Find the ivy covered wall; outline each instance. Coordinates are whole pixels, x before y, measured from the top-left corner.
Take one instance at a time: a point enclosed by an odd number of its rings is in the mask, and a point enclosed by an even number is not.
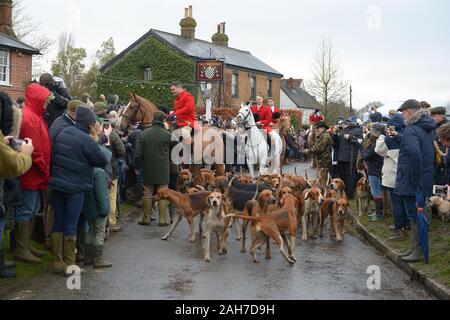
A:
[[[119,60],[102,74],[99,77],[97,81],[97,93],[106,95],[117,94],[122,102],[129,101],[129,92],[133,92],[149,100],[158,106],[165,106],[173,108],[174,97],[170,91],[169,84],[174,81],[180,81],[184,84],[186,89],[194,95],[197,100],[198,87],[195,83],[195,62],[170,47],[154,37],[150,37]],[[143,81],[144,70],[149,67],[152,69],[152,81]]]

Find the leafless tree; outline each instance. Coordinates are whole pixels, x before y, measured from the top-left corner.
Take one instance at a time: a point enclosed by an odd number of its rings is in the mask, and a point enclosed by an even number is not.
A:
[[[13,29],[18,39],[39,50],[39,52],[43,55],[48,53],[55,42],[55,40],[49,38],[42,34],[39,34],[38,31],[41,27],[41,23],[35,20],[29,15],[26,12],[24,7],[23,0],[15,0],[13,3],[13,18],[12,16]],[[38,77],[42,73],[44,61],[43,62],[42,56],[33,56],[33,77]]]
[[[306,83],[309,93],[316,97],[323,107],[323,114],[327,116],[331,102],[338,102],[345,98],[347,92],[348,84],[342,80],[342,72],[340,62],[336,56],[336,54],[331,39],[327,40],[323,39],[319,46],[316,54],[313,59],[313,71],[312,78]]]

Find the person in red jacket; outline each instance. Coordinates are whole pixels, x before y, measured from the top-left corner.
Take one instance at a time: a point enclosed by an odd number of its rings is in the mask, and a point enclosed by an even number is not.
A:
[[[272,131],[271,122],[272,124],[272,114],[271,110],[268,106],[263,104],[263,99],[261,96],[257,96],[256,99],[256,104],[251,107],[252,114],[256,115],[257,124],[261,125],[264,130],[268,133]]]
[[[269,98],[268,102],[270,110],[271,110],[272,118],[272,125],[276,125],[281,116],[281,109],[275,105],[275,102],[273,98]]]
[[[49,131],[47,124],[44,119],[45,110],[48,103],[53,97],[53,94],[46,88],[37,83],[33,83],[27,87],[25,95],[25,101],[20,132],[20,139],[31,138],[34,144],[34,151],[32,157],[32,168],[20,177],[20,185],[22,193],[22,198],[21,205],[17,208],[15,216],[16,226],[15,236],[17,245],[15,253],[16,260],[27,262],[39,262],[44,253],[33,248],[31,244],[31,236],[35,214],[40,210],[41,204],[41,191],[47,189],[50,177],[51,145]]]
[[[174,110],[176,117],[177,124],[180,128],[188,126],[196,130],[196,122],[195,101],[194,96],[190,93],[184,89],[180,82],[177,81],[171,84],[171,90],[176,98],[174,104]]]
[[[314,113],[315,114],[313,114],[309,116],[309,120],[310,124],[314,125],[321,121],[324,121],[325,119],[323,115],[321,113],[319,109],[316,109]]]

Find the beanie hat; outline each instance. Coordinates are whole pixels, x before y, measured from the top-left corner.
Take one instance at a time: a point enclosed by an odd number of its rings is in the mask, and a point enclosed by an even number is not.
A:
[[[45,73],[40,76],[39,83],[44,86],[47,85],[52,85],[54,83],[54,79],[52,75],[48,73]]]
[[[89,126],[95,124],[96,122],[96,117],[93,111],[86,105],[81,105],[77,107],[76,112],[76,118],[77,126],[78,124],[81,128],[88,129]]]
[[[101,113],[102,111],[107,110],[107,107],[105,103],[101,102],[97,102],[96,104],[95,102],[94,108],[94,112],[97,114]]]
[[[81,100],[72,100],[69,102],[68,103],[67,107],[68,111],[72,112],[76,112],[77,107],[81,105],[85,105],[84,104]]]
[[[384,130],[384,126],[380,123],[374,123],[371,127],[370,134],[373,136],[378,138],[379,137],[383,134]]]
[[[381,114],[382,113],[376,112],[374,113],[372,113],[369,118],[370,118],[371,122],[376,123],[381,123],[383,119],[383,118]]]

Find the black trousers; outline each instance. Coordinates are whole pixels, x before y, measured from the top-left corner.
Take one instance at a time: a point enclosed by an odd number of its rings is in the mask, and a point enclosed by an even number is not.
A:
[[[353,199],[355,191],[355,189],[357,181],[357,174],[356,163],[344,162],[338,162],[337,169],[338,174],[339,178],[343,180],[346,187],[345,190],[347,195],[349,199]]]

